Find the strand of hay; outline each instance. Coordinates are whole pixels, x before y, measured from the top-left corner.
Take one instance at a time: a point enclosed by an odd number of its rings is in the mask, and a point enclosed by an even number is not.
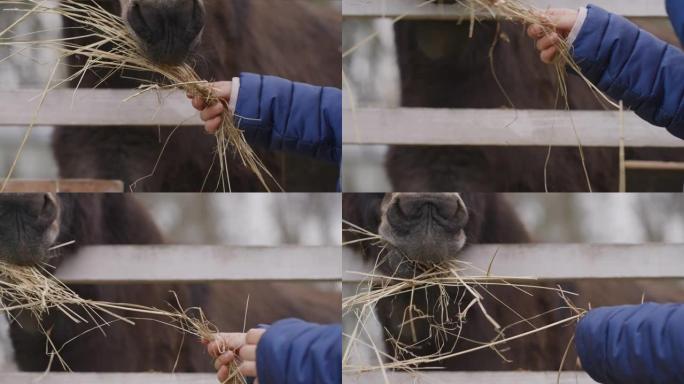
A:
[[[619,130],[620,134],[619,145],[619,183],[618,192],[622,193],[626,192],[627,188],[626,171],[625,148],[624,127],[624,114],[623,101],[619,101]]]
[[[18,321],[15,315],[21,312],[27,312],[37,321],[48,340],[49,350],[45,352],[50,356],[51,361],[57,359],[65,370],[70,371],[68,364],[60,355],[61,349],[84,334],[96,330],[106,333],[104,328],[116,322],[123,322],[133,326],[137,320],[154,321],[174,328],[184,335],[191,335],[207,340],[213,340],[218,332],[217,327],[207,320],[201,308],[197,307],[182,309],[165,310],[135,304],[117,303],[83,299],[50,273],[46,267],[20,266],[0,261],[0,314],[5,313],[14,321]],[[42,327],[40,320],[51,312],[57,312],[66,317],[75,324],[92,324],[92,328],[89,329],[60,346],[55,345],[50,337],[50,332]],[[246,378],[239,372],[237,360],[230,365],[230,378],[223,383],[232,384],[246,384]],[[119,312],[129,312],[144,316],[135,318],[122,316]],[[177,308],[182,308],[180,301],[174,292]]]
[[[136,95],[154,90],[165,89],[178,89],[195,96],[200,96],[205,99],[208,105],[223,103],[224,107],[221,126],[216,134],[217,146],[215,156],[219,159],[220,173],[219,184],[225,192],[230,190],[229,162],[233,156],[244,166],[253,172],[267,191],[271,191],[271,186],[276,185],[278,189],[283,190],[273,176],[246,141],[242,130],[235,126],[233,116],[227,107],[227,101],[217,97],[207,81],[202,80],[188,63],[176,66],[158,65],[148,60],[142,52],[121,18],[106,11],[95,1],[62,0],[53,5],[46,1],[30,0],[0,0],[4,12],[14,11],[21,13],[21,17],[0,33],[0,45],[15,47],[22,49],[47,48],[57,51],[61,61],[71,56],[81,56],[86,58],[85,65],[68,78],[55,82],[50,81],[45,88],[49,91],[71,81],[78,80],[78,86],[87,72],[96,69],[102,69],[108,72],[97,85],[100,85],[116,73],[125,70],[152,72],[164,79],[164,84],[151,83],[142,80],[141,91]],[[31,16],[40,14],[58,15],[81,24],[86,31],[83,35],[73,38],[61,38],[45,40],[34,40],[26,39],[31,35],[18,36],[11,33],[13,28]],[[77,41],[83,38],[94,39],[93,43],[81,46]],[[6,180],[11,178],[14,168],[7,175]]]
[[[508,362],[501,348],[510,341],[521,339],[552,328],[570,324],[580,319],[586,311],[575,306],[567,296],[575,294],[559,287],[555,288],[539,285],[534,277],[512,277],[491,275],[494,257],[485,271],[461,260],[453,260],[437,265],[421,265],[406,259],[401,264],[414,266],[414,277],[406,278],[378,273],[377,268],[386,262],[386,250],[393,246],[380,236],[350,222],[344,221],[346,231],[362,237],[343,244],[348,245],[369,242],[382,248],[370,273],[350,272],[363,278],[355,293],[343,299],[343,314],[352,316],[357,321],[352,332],[343,334],[347,342],[343,357],[343,371],[347,373],[359,373],[380,370],[385,376],[385,382],[389,383],[385,371],[397,370],[416,374],[426,364],[434,365],[444,361],[485,349],[491,350]],[[379,301],[410,293],[410,305],[406,308],[393,308],[393,311],[401,311],[404,315],[398,335],[404,334],[403,327],[411,327],[417,319],[428,322],[430,329],[430,339],[437,347],[438,352],[424,356],[413,355],[409,348],[427,340],[418,340],[414,330],[409,329],[413,336],[409,344],[402,342],[386,331],[383,336],[391,345],[391,351],[385,352],[376,346],[366,326],[367,322],[376,318],[375,308]],[[540,314],[527,318],[518,313],[512,306],[496,297],[487,287],[507,287],[523,294],[533,296],[533,291],[549,291],[557,293],[565,300],[566,306],[555,308]],[[471,311],[479,311],[490,324],[497,336],[492,340],[471,340],[462,336],[461,331]],[[414,294],[429,289],[437,288],[440,292],[437,302],[431,305],[435,313],[423,313],[413,303]],[[486,310],[490,303],[486,298],[490,298],[498,305],[503,305],[520,319],[512,324],[502,325]],[[532,322],[555,311],[569,311],[573,314],[559,321],[538,326]],[[364,349],[369,350],[376,356],[377,364],[353,363],[353,353]],[[458,302],[454,307],[447,291],[450,286],[462,289]],[[525,324],[531,329],[510,336],[505,333],[512,328]],[[462,341],[477,345],[469,348],[459,348]],[[455,337],[457,341],[452,344],[447,342],[449,337]]]
[[[474,32],[475,24],[480,21],[479,15],[487,14],[492,18],[516,22],[524,25],[535,24],[541,25],[545,30],[546,35],[556,32],[555,28],[544,15],[544,11],[519,0],[456,0],[457,4],[465,8],[470,15],[470,37]],[[554,64],[558,85],[558,91],[565,101],[565,109],[569,111],[568,92],[566,79],[568,67],[578,74],[599,100],[616,109],[620,108],[619,104],[613,101],[606,95],[583,74],[578,64],[573,60],[571,48],[564,39],[560,39],[557,44],[558,54],[557,59]],[[570,121],[577,144],[582,167],[587,184],[588,191],[593,193],[593,190],[587,168],[583,145],[573,121]],[[343,52],[343,58],[347,57],[372,40],[378,37],[379,33],[374,32]],[[439,2],[437,0],[426,0],[416,5],[416,9]],[[408,17],[411,13],[407,12],[394,18],[392,25]],[[548,161],[548,155],[544,170],[545,189],[547,187],[546,180]],[[490,50],[490,60],[493,67],[493,57]],[[493,72],[495,79],[498,83],[495,72]],[[508,98],[505,90],[503,95]]]

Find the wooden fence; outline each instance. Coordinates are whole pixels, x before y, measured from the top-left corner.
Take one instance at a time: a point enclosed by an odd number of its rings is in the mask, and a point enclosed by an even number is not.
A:
[[[197,126],[202,124],[197,112],[191,106],[184,93],[177,91],[151,91],[132,98],[129,98],[140,91],[132,89],[77,89],[57,89],[49,92],[35,117],[42,90],[33,90],[26,89],[14,91],[0,91],[0,98],[0,126],[18,126],[27,125],[34,121],[36,126],[50,126],[54,125],[95,127],[110,126],[120,127],[133,125],[146,126],[175,126],[180,125]]]
[[[253,247],[166,245],[161,246],[91,246],[82,248],[74,257],[69,258],[61,265],[56,274],[63,281],[74,283],[155,283],[175,281],[189,283],[231,281],[251,281],[255,280],[301,282],[340,282],[341,247],[312,247],[291,246],[275,247]],[[214,374],[119,373],[51,373],[44,377],[39,373],[0,373],[0,383],[17,384],[82,384],[89,383],[112,384],[124,383],[167,384],[213,384],[217,382]]]
[[[637,279],[641,278],[680,279],[684,278],[684,244],[649,244],[627,245],[573,244],[517,244],[515,245],[471,245],[458,255],[459,260],[470,263],[481,270],[487,270],[492,261],[491,274],[501,276],[533,277],[542,280],[603,279]],[[343,281],[347,284],[361,282],[362,276],[349,271],[368,272],[368,267],[361,263],[358,258],[349,254],[347,249],[343,258]],[[464,274],[475,273],[474,270]]]
[[[4,192],[11,193],[34,193],[43,192],[66,193],[124,193],[124,185],[122,181],[112,180],[78,179],[39,180],[25,180],[15,179],[9,181]]]
[[[458,4],[428,3],[423,6],[419,6],[425,0],[343,0],[343,13],[345,17],[396,17],[405,15],[410,19],[449,19],[468,18],[472,15],[469,10]],[[589,3],[594,4],[615,13],[632,18],[659,18],[667,16],[664,1],[644,0],[596,0],[589,2],[582,0],[526,0],[526,3],[542,9],[549,7],[578,8]],[[476,16],[485,17],[490,15],[483,14]]]
[[[353,112],[349,109],[344,110],[343,120],[344,124],[343,137],[345,144],[431,145],[501,146],[577,146],[574,127],[584,146],[616,147],[620,139],[619,119],[618,112],[604,111],[517,110],[486,109],[374,108],[361,108]],[[626,147],[684,147],[684,141],[673,136],[662,128],[655,128],[631,112],[625,114],[624,134]]]
[[[24,90],[0,91],[0,128],[11,126],[27,126],[33,122],[37,126],[80,126],[98,128],[109,126],[119,127],[132,125],[150,127],[183,125],[188,126],[198,126],[202,124],[197,113],[192,107],[183,93],[167,91],[153,91],[128,99],[139,90],[91,89],[57,89],[49,93],[40,109],[36,112],[42,90],[22,89]],[[64,180],[11,180],[4,192],[24,192],[105,193],[123,193],[125,188],[123,182],[115,180],[62,179]]]

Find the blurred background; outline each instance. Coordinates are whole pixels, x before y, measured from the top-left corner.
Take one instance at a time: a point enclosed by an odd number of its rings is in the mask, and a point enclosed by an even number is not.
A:
[[[515,209],[536,242],[615,243],[629,244],[654,242],[677,243],[684,243],[684,194],[599,194],[575,193],[573,194],[505,194]]]

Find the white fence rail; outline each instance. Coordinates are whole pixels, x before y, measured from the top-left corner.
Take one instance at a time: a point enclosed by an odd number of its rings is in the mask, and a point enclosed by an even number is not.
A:
[[[619,146],[620,132],[618,112],[600,111],[520,110],[486,109],[379,108],[378,108],[362,108],[354,110],[345,109],[343,116],[343,143],[348,144],[432,145],[512,146],[577,146],[576,132],[583,146],[602,146],[615,147]],[[624,134],[626,147],[684,147],[684,142],[668,133],[664,128],[654,127],[631,112],[625,114]]]
[[[669,278],[673,279],[684,278],[684,244],[602,245],[578,244],[522,244],[520,245],[472,245],[458,255],[458,259],[470,263],[476,267],[486,271],[492,261],[491,276],[533,278],[544,280],[586,279]],[[360,256],[347,249],[343,261],[343,279],[345,283],[356,283],[362,280],[363,276],[349,272],[369,272],[369,267],[361,262]],[[473,270],[470,274],[480,274]]]
[[[125,126],[132,125],[155,126],[202,125],[197,112],[193,109],[184,93],[177,91],[151,91],[125,101],[140,90],[128,89],[58,89],[49,92],[35,117],[42,90],[0,91],[0,126],[28,125],[33,121],[40,126],[60,125],[69,126]]]
[[[114,180],[80,179],[33,180],[27,180],[16,179],[8,181],[5,192],[10,193],[34,193],[43,192],[66,193],[124,193],[124,185],[122,181]]]
[[[51,373],[41,379],[42,374],[28,373],[0,373],[0,382],[10,384],[89,384],[93,383],[104,384],[138,383],[153,384],[217,384],[215,374],[176,374],[140,373]],[[470,372],[418,373],[414,376],[389,372],[388,375],[392,383],[401,384],[430,383],[428,384],[455,383],[504,384],[556,384],[556,372]],[[343,384],[382,383],[383,379],[380,373],[370,373],[361,375],[351,374],[343,376]],[[591,384],[596,383],[585,374],[580,372],[565,372],[561,377],[560,384]]]
[[[214,374],[172,374],[150,373],[51,373],[44,376],[37,373],[0,373],[0,383],[13,384],[96,384],[113,384],[134,383],[157,384],[215,384],[218,382]]]
[[[433,384],[471,383],[484,384],[556,384],[558,372],[429,372],[419,372],[415,374],[396,373],[387,372],[389,382],[396,384],[420,384],[418,383]],[[377,371],[372,373],[358,374],[345,374],[343,380],[343,384],[384,383],[383,375]],[[588,375],[582,372],[564,372],[561,376],[560,384],[596,384]]]
[[[205,246],[183,245],[164,245],[162,246],[93,246],[85,247],[72,257],[68,257],[57,270],[56,276],[66,282],[79,283],[154,283],[175,281],[190,282],[234,281],[338,281],[341,277],[340,255],[341,251],[340,247],[305,247],[297,246],[263,247]]]
[[[408,18],[439,19],[449,19],[470,17],[470,11],[458,4],[446,4],[430,3],[418,8],[425,0],[343,0],[343,16],[348,17],[396,17],[407,14]],[[595,0],[590,2],[618,14],[629,17],[667,17],[664,1],[652,0]],[[551,7],[576,8],[587,5],[588,1],[580,0],[527,0],[526,3],[541,9]]]

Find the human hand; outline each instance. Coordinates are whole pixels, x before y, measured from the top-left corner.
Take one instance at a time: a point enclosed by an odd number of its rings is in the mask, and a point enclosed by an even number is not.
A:
[[[200,96],[195,96],[188,94],[187,96],[192,99],[192,106],[200,112],[200,117],[204,123],[205,131],[210,134],[215,134],[221,125],[222,121],[222,116],[225,106],[221,101],[208,106],[206,100]],[[232,82],[228,81],[219,82],[211,83],[210,86],[212,89],[212,94],[217,97],[229,102],[232,90]]]
[[[536,47],[540,52],[540,58],[544,63],[549,64],[554,61],[558,53],[558,45],[562,39],[566,39],[570,33],[576,22],[579,12],[578,10],[566,9],[550,9],[540,14],[549,22],[544,25],[538,24],[533,24],[529,26],[527,30],[528,36],[536,40]],[[550,27],[554,31],[550,32]]]
[[[252,329],[245,333],[217,333],[212,341],[202,340],[207,346],[208,353],[215,359],[214,366],[217,371],[217,378],[222,383],[226,381],[229,377],[230,371],[229,366],[237,359],[239,363],[238,368],[242,375],[248,377],[257,377],[256,354],[258,343],[265,332],[265,329]]]

